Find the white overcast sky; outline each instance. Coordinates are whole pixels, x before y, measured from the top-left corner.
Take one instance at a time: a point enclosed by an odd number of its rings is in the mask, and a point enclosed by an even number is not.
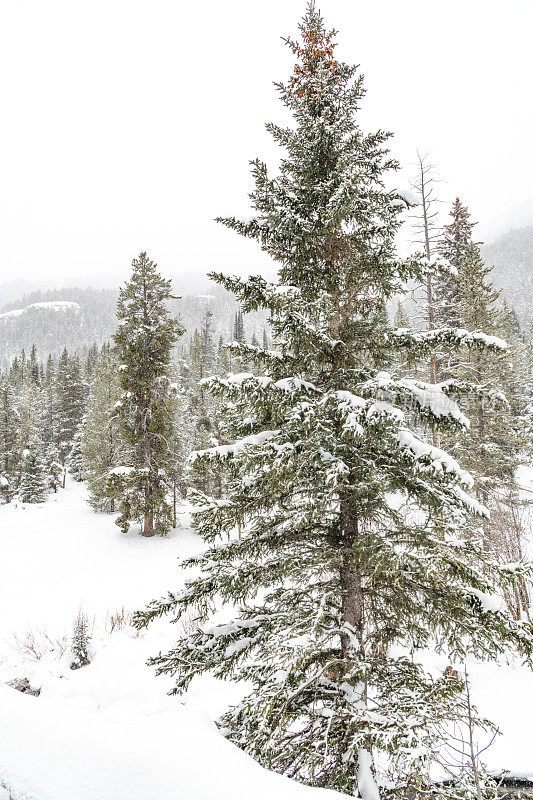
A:
[[[305,6],[304,0],[236,0],[193,2],[174,0],[45,0],[4,0],[0,4],[0,160],[0,280],[13,278],[73,280],[93,274],[96,280],[126,271],[133,256],[145,248],[166,274],[217,268],[248,273],[266,265],[256,245],[213,223],[215,215],[248,213],[249,159],[258,155],[275,164],[276,152],[263,128],[265,121],[282,119],[281,106],[271,82],[287,77],[293,59],[279,37],[294,33]],[[414,161],[417,148],[429,152],[443,179],[440,189],[445,200],[459,194],[470,207],[484,238],[512,224],[533,223],[533,171],[531,157],[533,118],[533,0],[322,0],[319,5],[328,25],[339,30],[339,56],[360,66],[366,77],[367,97],[360,117],[365,128],[383,127],[395,132],[392,148],[406,167]],[[397,180],[407,185],[407,172]]]

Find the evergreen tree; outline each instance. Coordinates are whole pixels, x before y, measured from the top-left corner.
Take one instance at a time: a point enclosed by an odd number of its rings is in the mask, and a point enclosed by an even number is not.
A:
[[[14,392],[8,380],[4,377],[0,383],[0,487],[4,501],[9,502],[12,498],[16,487],[19,459],[20,455],[17,448],[18,432],[18,413],[16,408]]]
[[[216,404],[204,386],[204,380],[215,373],[215,357],[214,344],[211,331],[211,321],[212,313],[207,310],[202,323],[201,329],[194,332],[191,342],[188,361],[188,403],[190,423],[190,448],[194,451],[209,448],[218,443],[217,432]],[[189,484],[206,492],[212,491],[216,478],[215,472],[210,465],[195,460],[190,466],[189,473]],[[234,327],[239,327],[236,315]]]
[[[37,444],[33,444],[30,449],[25,450],[23,455],[21,479],[20,480],[19,493],[21,501],[27,503],[39,503],[45,500],[47,492],[47,483],[45,469],[43,462],[41,447]]]
[[[479,396],[468,399],[464,407],[471,424],[467,432],[449,439],[462,463],[475,478],[477,498],[491,510],[491,519],[484,522],[485,544],[502,562],[521,560],[524,549],[524,535],[517,510],[520,500],[515,478],[517,466],[525,461],[530,428],[524,418],[527,402],[522,389],[525,373],[520,337],[517,333],[516,317],[506,309],[497,308],[499,292],[494,289],[490,279],[492,267],[484,265],[478,246],[472,241],[465,246],[456,277],[455,314],[459,326],[484,332],[508,340],[507,347],[501,340],[499,349],[470,351],[444,367],[458,381],[473,381],[504,393],[493,403]],[[517,618],[530,610],[527,585],[523,582],[514,590],[505,592],[509,607]]]
[[[31,351],[28,367],[28,379],[34,383],[35,385],[40,386],[40,371],[39,364],[37,356],[36,346],[33,344]]]
[[[172,522],[171,509],[167,501],[170,450],[168,440],[175,388],[169,377],[171,351],[183,329],[171,315],[165,303],[172,298],[170,281],[163,279],[145,253],[141,253],[139,257],[133,260],[131,278],[120,290],[117,312],[119,327],[114,339],[120,364],[119,372],[122,391],[118,409],[123,436],[131,449],[131,470],[128,474],[117,523],[125,531],[132,521],[142,522],[142,535],[166,534]]]
[[[52,490],[55,494],[62,483],[63,475],[63,467],[59,459],[59,452],[56,445],[51,441],[46,447],[45,452],[45,464],[48,483],[48,488]]]
[[[249,362],[244,353],[246,350],[246,338],[244,326],[244,322],[242,310],[240,308],[235,314],[234,318],[232,336],[232,342],[242,346],[228,351],[230,354],[231,371],[237,372],[247,370],[249,366]]]
[[[189,441],[187,424],[184,413],[185,404],[182,396],[176,391],[174,398],[170,420],[170,428],[168,440],[169,444],[169,457],[168,476],[170,489],[172,496],[172,526],[177,528],[177,507],[180,499],[186,496],[186,458]]]
[[[436,284],[435,292],[437,305],[436,316],[437,323],[442,326],[451,326],[460,327],[457,304],[459,297],[458,274],[467,250],[472,243],[472,231],[476,223],[470,221],[470,213],[457,197],[450,212],[451,222],[443,228],[443,234],[438,247],[438,252],[450,265],[453,269],[447,274],[442,274]]]
[[[410,321],[408,316],[405,310],[403,303],[399,300],[397,304],[395,313],[394,318],[394,327],[398,329],[407,329],[411,328]]]
[[[245,342],[244,322],[243,317],[243,312],[239,309],[235,314],[233,328],[233,337],[234,341],[241,343]]]
[[[222,336],[220,336],[218,341],[216,365],[216,373],[219,375],[226,375],[231,369],[231,355],[229,351],[226,347]]]
[[[472,398],[466,405],[471,424],[467,433],[458,442],[458,451],[465,466],[476,478],[477,491],[483,502],[487,503],[489,491],[495,480],[512,481],[517,462],[519,445],[512,433],[509,407],[503,402],[491,403],[482,398]],[[465,248],[456,279],[455,312],[459,326],[495,336],[502,332],[502,316],[496,306],[499,292],[495,291],[489,279],[491,268],[484,265],[477,245],[471,242]],[[453,375],[456,380],[472,381],[502,390],[508,364],[505,343],[502,339],[499,348],[490,350],[471,350],[454,360]]]
[[[531,629],[494,609],[493,596],[503,582],[514,582],[519,568],[501,569],[483,553],[471,516],[485,511],[468,492],[472,480],[448,453],[427,443],[416,431],[437,421],[444,431],[467,424],[453,397],[463,388],[434,386],[390,374],[401,347],[418,359],[435,345],[490,347],[490,338],[461,331],[395,332],[388,324],[383,308],[407,280],[422,280],[429,266],[414,259],[400,261],[393,247],[402,209],[401,196],[384,188],[395,165],[385,149],[387,133],[363,134],[354,118],[364,90],[355,69],[336,61],[333,40],[312,3],[301,25],[302,43],[288,41],[298,63],[289,82],[279,87],[284,103],[294,116],[295,128],[268,127],[277,142],[287,150],[277,177],[270,177],[263,162],[254,162],[255,189],[251,197],[257,214],[251,221],[223,220],[230,228],[255,239],[279,264],[279,283],[271,285],[259,276],[245,280],[213,276],[238,298],[245,312],[267,308],[277,351],[247,352],[263,375],[239,374],[210,381],[213,392],[229,401],[235,443],[201,453],[196,458],[228,464],[227,496],[221,501],[196,493],[195,527],[211,546],[186,564],[199,570],[183,591],[156,602],[134,619],[139,628],[158,615],[195,609],[199,626],[180,640],[175,649],[152,660],[159,672],[176,675],[178,692],[203,671],[252,683],[253,691],[221,718],[225,734],[267,766],[305,782],[374,798],[379,796],[371,756],[384,752],[399,790],[427,788],[430,762],[440,760],[447,725],[468,713],[462,681],[428,675],[416,658],[416,650],[438,640],[440,649],[461,659],[467,648],[474,657],[495,658],[508,647],[531,657]],[[204,624],[217,597],[231,620]]]
[[[20,389],[22,382],[22,369],[21,362],[17,355],[12,361],[9,372],[9,382],[11,386],[15,389]]]
[[[85,417],[82,420],[75,433],[71,449],[67,459],[67,464],[68,470],[71,475],[76,481],[81,482],[83,479],[83,467],[82,444],[82,439]]]
[[[90,663],[90,656],[89,652],[91,637],[89,631],[89,623],[86,614],[80,611],[75,621],[71,645],[71,650],[73,658],[70,667],[73,670],[86,666]]]
[[[17,443],[18,453],[20,459],[26,450],[31,449],[36,445],[40,448],[41,443],[42,417],[42,412],[41,395],[37,386],[29,379],[24,385],[21,392],[18,409],[18,420]]]
[[[97,344],[94,342],[88,352],[85,364],[85,377],[88,384],[92,383],[99,361],[100,355],[100,351]]]
[[[79,359],[76,355],[71,357],[65,347],[58,362],[54,383],[54,422],[56,442],[60,455],[61,462],[64,466],[73,446],[76,433],[85,410],[87,387],[82,377]]]
[[[53,444],[57,448],[55,444],[57,440],[57,428],[55,390],[55,366],[53,358],[50,353],[47,360],[42,383],[43,426],[43,441],[47,446]],[[60,459],[59,450],[55,458]]]
[[[111,469],[122,466],[129,466],[128,449],[120,432],[120,423],[116,406],[119,401],[121,390],[119,375],[119,366],[116,353],[109,344],[104,344],[101,350],[90,392],[87,412],[81,438],[82,468],[83,477],[88,481],[89,501],[94,509],[110,512],[115,510],[115,493],[109,491],[108,478]]]

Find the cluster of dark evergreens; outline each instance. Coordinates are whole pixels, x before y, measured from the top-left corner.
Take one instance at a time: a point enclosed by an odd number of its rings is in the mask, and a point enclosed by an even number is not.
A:
[[[63,483],[68,462],[74,474],[79,475],[79,467],[74,450],[84,413],[89,385],[97,357],[96,349],[91,349],[83,366],[77,355],[70,355],[66,347],[57,362],[50,355],[45,364],[38,359],[36,351],[33,347],[28,358],[24,351],[14,359],[9,370],[0,377],[0,482],[3,500],[9,501],[18,495],[23,502],[41,502],[49,491],[56,491]]]
[[[129,438],[121,420],[120,400],[122,395],[119,342],[110,342],[98,347],[95,343],[81,356],[65,349],[57,360],[52,354],[40,359],[34,345],[28,357],[24,350],[0,376],[0,487],[2,500],[7,503],[18,497],[24,502],[42,502],[48,493],[64,485],[67,471],[75,480],[87,480],[90,501],[95,509],[112,512],[119,507],[124,498],[126,477],[134,462],[135,431]],[[163,360],[163,372],[168,373],[175,388],[169,413],[168,448],[165,464],[172,507],[171,522],[176,525],[176,501],[186,494],[187,485],[222,494],[222,470],[211,470],[192,466],[187,475],[185,467],[189,452],[224,442],[218,405],[211,399],[201,382],[208,376],[246,368],[241,358],[234,358],[224,346],[228,341],[247,342],[242,311],[237,311],[227,322],[227,334],[215,336],[211,323],[212,313],[207,298],[202,322],[182,348],[173,340]],[[149,365],[154,357],[142,353],[142,362]],[[256,333],[252,331],[251,344],[259,347]],[[267,347],[269,338],[263,329],[262,342]],[[124,526],[128,527],[131,516],[125,515]],[[161,533],[167,529],[164,525],[155,527]]]

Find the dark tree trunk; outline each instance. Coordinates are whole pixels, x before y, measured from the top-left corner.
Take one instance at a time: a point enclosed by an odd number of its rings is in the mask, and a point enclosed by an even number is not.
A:
[[[353,637],[346,633],[341,635],[341,646],[343,658],[348,660],[361,655],[363,647],[363,633],[364,611],[361,574],[357,567],[354,550],[354,546],[358,533],[358,520],[356,514],[348,502],[341,502],[340,525],[340,539],[342,550],[342,560],[340,570],[340,580],[342,596],[342,616],[343,622],[348,624],[353,632]],[[356,636],[357,642],[353,641]]]
[[[154,536],[153,520],[153,516],[154,515],[150,514],[146,516],[145,515],[144,519],[142,535],[147,537]]]

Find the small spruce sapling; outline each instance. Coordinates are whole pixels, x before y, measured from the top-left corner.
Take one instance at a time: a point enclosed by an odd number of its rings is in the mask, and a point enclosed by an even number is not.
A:
[[[71,670],[75,670],[87,665],[90,663],[90,651],[89,649],[91,638],[89,631],[89,624],[87,616],[84,612],[80,610],[74,622],[73,634],[71,644],[71,650],[73,659],[70,665]]]

